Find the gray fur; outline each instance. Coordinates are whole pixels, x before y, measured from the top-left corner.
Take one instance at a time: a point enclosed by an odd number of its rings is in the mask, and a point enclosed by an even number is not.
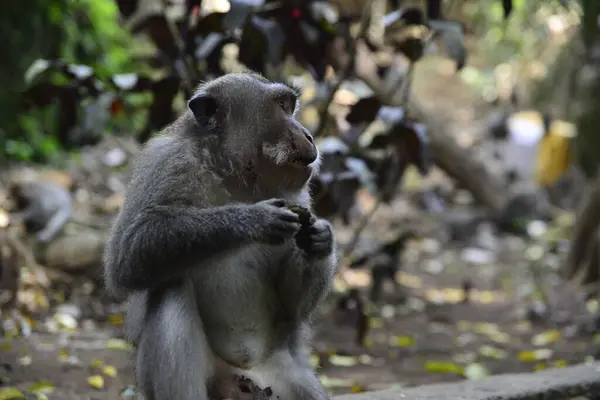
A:
[[[47,243],[54,239],[61,232],[72,216],[73,208],[71,195],[68,191],[57,184],[49,181],[39,180],[40,181],[20,182],[14,183],[10,193],[18,200],[20,210],[10,215],[11,220],[20,221],[25,222],[28,231],[36,232],[36,238],[41,243]]]
[[[271,386],[274,399],[299,400],[323,400],[329,398],[309,365],[306,352],[309,319],[328,291],[337,266],[333,232],[327,221],[318,218],[310,230],[310,245],[306,252],[297,247],[293,238],[300,228],[298,215],[285,208],[286,204],[298,204],[310,208],[309,177],[318,171],[320,159],[309,132],[293,118],[297,106],[295,93],[285,85],[272,83],[255,74],[229,74],[200,86],[189,104],[189,110],[146,145],[140,155],[120,213],[113,227],[105,253],[106,288],[116,296],[128,296],[129,302],[125,330],[127,337],[137,344],[137,381],[148,400],[206,400],[209,385],[221,374],[242,374],[261,387]]]

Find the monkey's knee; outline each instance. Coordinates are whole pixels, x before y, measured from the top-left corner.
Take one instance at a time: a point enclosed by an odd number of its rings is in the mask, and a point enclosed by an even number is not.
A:
[[[193,299],[182,288],[181,293],[170,293],[162,297],[159,307],[154,309],[148,314],[140,334],[137,346],[137,374],[138,385],[143,393],[154,400],[168,400],[172,399],[191,400],[208,400],[207,385],[214,373],[214,360],[205,336],[202,323],[197,313]]]

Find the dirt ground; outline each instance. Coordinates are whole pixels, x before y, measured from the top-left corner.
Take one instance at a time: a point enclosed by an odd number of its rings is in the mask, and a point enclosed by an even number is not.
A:
[[[500,290],[504,277],[511,276],[513,285],[527,279],[527,274],[517,261],[523,254],[499,251],[504,258],[499,268],[502,273],[490,277],[485,268],[468,264],[459,265],[452,260],[464,251],[464,245],[443,248],[439,254],[417,242],[408,247],[408,253],[419,247],[417,262],[405,262],[398,276],[399,286],[393,291],[388,290],[377,305],[368,309],[370,325],[364,347],[357,345],[356,315],[347,309],[338,309],[335,304],[341,295],[336,293],[324,304],[321,315],[315,322],[314,354],[320,355],[319,374],[331,393],[384,389],[397,385],[409,386],[464,379],[465,367],[482,364],[489,374],[521,372],[584,362],[588,356],[600,355],[600,343],[593,340],[593,335],[576,328],[573,322],[578,310],[566,307],[569,318],[563,323],[540,321],[528,324],[523,317],[524,303],[516,300],[509,292]],[[89,300],[90,309],[79,320],[78,328],[70,333],[44,333],[49,325],[40,326],[26,339],[2,340],[0,344],[0,381],[5,386],[14,386],[24,389],[51,384],[54,388],[48,399],[118,399],[125,388],[134,384],[133,356],[131,352],[118,346],[113,340],[122,336],[118,318],[111,317],[109,323],[94,315],[118,314],[119,308],[92,294]],[[445,293],[458,293],[467,276],[474,287],[470,302],[435,303],[433,289],[447,289]],[[100,388],[94,388],[88,379],[96,375],[102,376],[105,384]],[[446,260],[444,270],[433,272],[432,263],[439,259]],[[375,227],[384,225],[388,215],[382,211],[374,222]],[[551,297],[554,303],[561,303],[562,295],[556,286]],[[359,281],[367,276],[359,270],[346,279]],[[546,343],[532,343],[534,336],[546,332]],[[536,349],[545,349],[546,355],[533,355]],[[377,233],[367,232],[366,237]],[[552,335],[554,329],[561,333]]]

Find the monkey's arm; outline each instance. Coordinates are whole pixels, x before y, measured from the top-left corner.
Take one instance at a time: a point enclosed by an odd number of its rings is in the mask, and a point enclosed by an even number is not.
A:
[[[285,201],[281,199],[271,199],[253,204],[237,204],[208,208],[191,207],[183,205],[160,205],[148,206],[137,214],[127,210],[120,215],[112,231],[105,251],[104,260],[107,288],[115,294],[124,294],[135,291],[155,288],[175,277],[180,277],[189,269],[207,267],[207,261],[216,259],[221,256],[229,255],[231,251],[256,241],[271,244],[280,244],[295,234],[299,229],[298,215],[285,208]]]
[[[43,230],[36,235],[39,241],[43,243],[46,243],[50,241],[60,232],[70,219],[72,215],[72,209],[70,203],[59,209],[51,216]]]
[[[193,208],[186,208],[182,206],[155,206],[138,214],[129,225],[126,218],[119,218],[113,230],[106,250],[104,263],[106,271],[107,285],[111,290],[127,292],[152,288],[160,285],[171,278],[179,276],[187,270],[244,244],[251,239],[247,227],[255,223],[247,207],[243,205],[232,205],[207,209]]]
[[[329,291],[333,277],[337,270],[338,264],[337,253],[335,249],[333,233],[330,224],[325,220],[319,219],[311,228],[309,248],[305,250],[295,247],[291,256],[281,270],[281,282],[279,289],[280,297],[284,307],[289,316],[298,321],[303,321],[310,317],[313,312]]]

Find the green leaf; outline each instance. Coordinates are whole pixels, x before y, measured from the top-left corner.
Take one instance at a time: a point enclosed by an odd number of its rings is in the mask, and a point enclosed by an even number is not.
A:
[[[0,388],[0,400],[10,400],[21,399],[25,399],[25,398],[24,394],[14,387],[3,387],[5,388]]]
[[[128,342],[122,339],[112,338],[114,339],[109,339],[106,344],[106,349],[114,350],[133,351],[134,349],[132,345]]]
[[[561,337],[561,332],[557,330],[551,330],[535,335],[532,339],[532,344],[535,346],[546,346],[560,339]]]
[[[15,158],[21,161],[27,161],[31,160],[34,152],[32,147],[27,143],[19,141],[12,140],[8,140],[5,145],[5,150],[6,154]]]
[[[32,384],[28,387],[28,391],[36,393],[42,393],[47,394],[52,393],[55,389],[55,387],[51,382],[47,381],[40,381],[33,384]]]
[[[455,363],[449,362],[425,361],[425,370],[432,372],[446,373],[463,374],[463,368]]]

